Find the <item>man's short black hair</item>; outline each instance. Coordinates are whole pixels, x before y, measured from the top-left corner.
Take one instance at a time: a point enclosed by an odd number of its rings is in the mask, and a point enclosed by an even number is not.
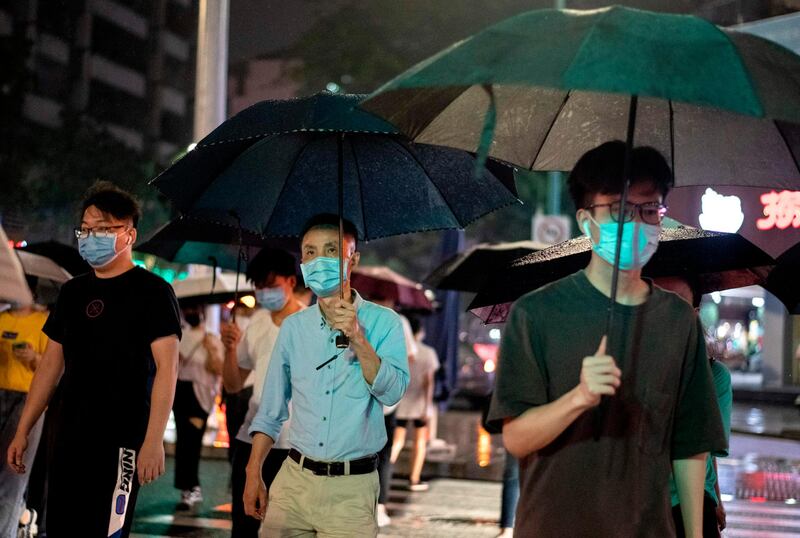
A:
[[[302,230],[301,240],[312,228],[339,229],[339,216],[335,214],[326,213],[316,215],[307,221]],[[344,235],[353,237],[357,249],[358,241],[358,230],[352,222],[346,219],[342,219]]]
[[[133,228],[137,227],[141,214],[140,205],[134,196],[110,182],[106,181],[98,181],[87,191],[82,202],[81,213],[81,219],[88,207],[93,206],[97,207],[103,213],[108,214],[119,220],[124,220],[131,219],[133,223]]]
[[[249,281],[256,282],[261,282],[267,279],[271,273],[284,277],[297,276],[295,257],[289,253],[281,249],[269,248],[263,248],[248,263],[246,273],[246,277]]]
[[[622,192],[625,151],[625,142],[614,140],[603,144],[587,152],[578,160],[569,176],[568,183],[570,194],[577,208],[585,208],[596,194],[617,194]],[[646,146],[633,148],[631,158],[631,184],[651,182],[664,199],[673,184],[673,175],[664,157],[656,149]]]

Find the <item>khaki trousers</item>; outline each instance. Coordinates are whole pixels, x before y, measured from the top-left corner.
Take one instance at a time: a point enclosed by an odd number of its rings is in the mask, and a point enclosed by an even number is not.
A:
[[[367,474],[344,476],[317,476],[288,457],[284,462],[269,490],[269,502],[266,515],[260,529],[260,538],[328,537],[355,538],[373,538],[377,537],[376,509],[379,492],[378,471]]]

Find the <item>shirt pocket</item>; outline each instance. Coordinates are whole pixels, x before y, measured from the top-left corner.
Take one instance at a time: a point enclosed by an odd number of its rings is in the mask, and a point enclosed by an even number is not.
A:
[[[644,394],[638,431],[639,441],[639,447],[642,453],[653,456],[662,455],[667,448],[667,442],[672,423],[672,415],[670,406],[672,399],[669,394],[653,389],[647,389]]]
[[[370,397],[370,393],[365,379],[364,378],[360,363],[356,358],[348,360],[346,368],[346,373],[343,384],[343,392],[346,397],[356,400],[361,400]]]

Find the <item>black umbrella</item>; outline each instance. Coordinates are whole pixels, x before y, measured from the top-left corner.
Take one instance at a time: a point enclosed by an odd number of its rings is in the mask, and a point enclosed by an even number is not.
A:
[[[787,308],[790,314],[795,315],[800,314],[800,282],[797,281],[800,279],[800,243],[785,252],[776,260],[776,265],[770,273],[764,286],[768,291],[780,299]]]
[[[493,210],[517,201],[512,169],[492,162],[475,179],[475,158],[463,150],[408,142],[392,125],[360,109],[353,109],[361,97],[323,93],[307,98],[282,101],[265,101],[247,108],[217,128],[184,157],[152,181],[155,186],[184,214],[217,222],[235,214],[244,229],[266,236],[298,236],[308,219],[320,213],[334,213],[354,223],[362,240],[413,232],[462,227]]]
[[[450,258],[434,270],[425,280],[425,284],[439,289],[474,292],[478,292],[489,279],[493,278],[495,272],[517,259],[548,247],[546,245],[530,241],[520,241],[509,243],[484,243],[475,246]]]
[[[78,251],[75,247],[52,240],[48,241],[40,242],[30,244],[22,248],[22,250],[43,256],[50,259],[63,268],[69,273],[74,276],[86,273],[91,271],[91,267],[80,255]]]
[[[712,232],[686,227],[662,229],[659,247],[653,257],[643,270],[644,276],[655,277],[679,276],[692,279],[698,294],[750,285],[764,284],[775,260],[740,235]],[[588,237],[582,236],[558,244],[514,261],[502,270],[497,271],[470,304],[469,309],[487,323],[497,323],[505,321],[512,302],[525,293],[580,270],[587,265],[591,255],[591,243]]]
[[[246,230],[241,230],[234,224],[204,221],[187,217],[181,217],[162,226],[141,244],[135,247],[136,251],[154,255],[170,262],[186,264],[197,264],[234,270],[239,266],[239,257],[240,247],[244,250],[245,260],[249,259],[263,247],[279,248],[295,253],[298,249],[297,241],[287,238],[268,238]]]

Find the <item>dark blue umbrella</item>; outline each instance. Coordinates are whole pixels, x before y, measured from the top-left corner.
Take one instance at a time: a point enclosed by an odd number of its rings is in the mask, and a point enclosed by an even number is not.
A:
[[[321,93],[307,98],[279,101],[265,101],[252,106],[223,123],[192,150],[151,182],[184,214],[209,221],[223,221],[235,215],[242,229],[268,236],[298,236],[308,219],[320,213],[336,213],[354,223],[361,239],[368,240],[397,234],[463,227],[491,211],[517,201],[512,169],[490,161],[476,174],[474,156],[462,150],[410,142],[390,124],[356,107],[361,96]],[[340,280],[343,268],[340,249]]]
[[[480,178],[473,177],[474,156],[466,151],[410,142],[388,123],[362,110],[354,108],[361,96],[321,93],[311,97],[281,101],[264,101],[250,107],[223,123],[181,159],[153,180],[152,184],[168,197],[183,214],[207,220],[228,221],[231,214],[237,215],[243,228],[265,236],[298,236],[308,218],[320,213],[337,213],[339,184],[344,198],[343,216],[355,224],[361,239],[367,240],[404,233],[463,227],[489,212],[517,201],[512,169],[491,161]]]

